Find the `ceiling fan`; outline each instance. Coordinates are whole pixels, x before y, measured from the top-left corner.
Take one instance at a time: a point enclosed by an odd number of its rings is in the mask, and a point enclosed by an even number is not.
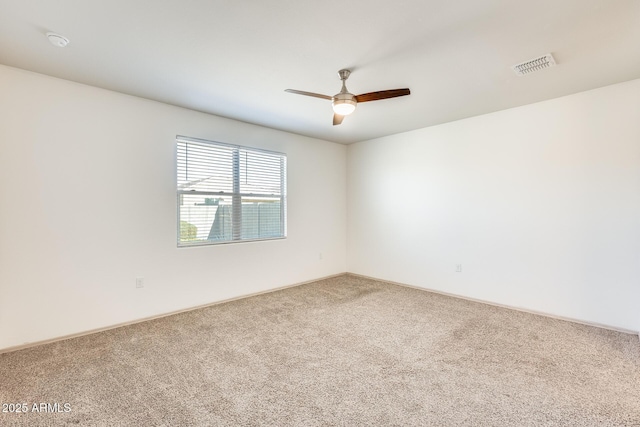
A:
[[[331,96],[315,93],[290,89],[285,89],[286,92],[308,96],[331,100],[334,112],[333,121],[333,126],[341,124],[345,116],[351,114],[355,109],[358,103],[385,99],[409,95],[411,91],[407,88],[387,90],[365,93],[366,94],[355,95],[347,91],[346,86],[346,81],[350,75],[351,71],[347,69],[341,69],[338,73],[342,82],[342,89],[338,94]]]

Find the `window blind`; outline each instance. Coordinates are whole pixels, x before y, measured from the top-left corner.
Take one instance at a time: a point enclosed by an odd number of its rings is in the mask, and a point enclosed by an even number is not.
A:
[[[187,246],[282,238],[286,237],[286,154],[178,136],[177,144],[178,246]]]

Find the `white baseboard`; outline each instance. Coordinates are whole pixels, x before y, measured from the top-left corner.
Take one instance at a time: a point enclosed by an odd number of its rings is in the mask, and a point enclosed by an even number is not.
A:
[[[0,354],[12,352],[51,343],[84,336],[118,328],[161,318],[177,314],[217,305],[237,300],[274,292],[289,288],[300,286],[322,280],[342,276],[348,273],[344,272],[336,274],[322,277],[307,281],[279,287],[263,291],[243,295],[223,300],[208,303],[200,305],[142,318],[130,321],[120,323],[100,328],[93,329],[49,339],[31,342],[24,344],[0,349]]]
[[[0,354],[16,351],[51,343],[79,337],[161,318],[173,315],[229,302],[259,295],[266,294],[315,282],[345,275],[364,278],[433,293],[499,307],[570,322],[636,335],[640,338],[640,331],[635,331],[608,325],[555,315],[553,314],[511,306],[436,290],[373,277],[349,272],[344,272],[336,274],[322,277],[299,283],[279,287],[263,291],[243,295],[231,298],[182,309],[103,327],[58,337],[0,349]]]
[[[346,275],[389,283],[396,285],[452,297],[494,306],[518,311],[527,313],[575,323],[629,334],[636,335],[640,338],[640,331],[631,330],[614,326],[567,317],[555,315],[553,314],[534,310],[497,303],[490,301],[478,299],[461,295],[445,292],[428,288],[411,285],[359,274],[347,272]]]

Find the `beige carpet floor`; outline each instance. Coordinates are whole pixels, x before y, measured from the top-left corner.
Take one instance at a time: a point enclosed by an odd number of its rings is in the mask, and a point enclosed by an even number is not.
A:
[[[392,426],[640,426],[640,342],[636,336],[543,317],[352,276],[342,276],[104,332],[0,355],[0,403],[27,403],[28,413],[0,413],[1,426]],[[59,403],[62,413],[32,412],[34,403]]]

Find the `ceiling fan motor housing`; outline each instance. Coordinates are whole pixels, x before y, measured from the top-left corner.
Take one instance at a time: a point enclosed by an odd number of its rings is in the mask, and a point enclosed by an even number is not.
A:
[[[350,114],[356,109],[357,102],[354,95],[350,93],[346,92],[342,92],[337,94],[333,97],[332,103],[335,114],[346,115]]]
[[[342,87],[341,92],[333,96],[332,101],[333,109],[336,114],[343,115],[348,115],[352,113],[356,108],[357,102],[355,95],[349,93],[347,89],[345,84],[350,74],[350,70],[342,69],[338,73],[342,81]]]

